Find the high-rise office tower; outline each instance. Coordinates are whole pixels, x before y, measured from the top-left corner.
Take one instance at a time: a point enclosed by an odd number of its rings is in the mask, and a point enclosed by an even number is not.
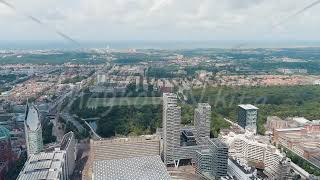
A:
[[[196,167],[196,174],[200,176],[201,177],[206,177],[203,179],[218,179],[222,177],[227,176],[228,162],[228,146],[224,143],[218,139],[209,139],[208,142],[209,149],[204,149],[196,151],[196,157],[195,161]]]
[[[199,103],[197,108],[195,109],[194,116],[194,125],[196,129],[196,141],[199,142],[201,137],[202,138],[206,137],[210,138],[210,131],[211,113],[211,106],[207,103]]]
[[[239,105],[238,118],[238,124],[245,129],[248,129],[253,131],[256,133],[257,126],[258,112],[258,108],[250,104],[246,104],[242,105]]]
[[[175,152],[178,147],[179,149],[180,143],[180,135],[181,113],[181,109],[177,104],[177,95],[172,93],[164,93],[163,96],[163,138],[164,146],[163,144],[164,152],[164,160],[165,164],[167,164],[174,163],[177,158],[178,157],[175,157],[176,153]]]
[[[211,175],[217,178],[224,177],[222,176],[227,176],[228,160],[228,146],[224,143],[218,139],[210,139],[209,142],[209,146],[210,152],[212,155],[212,168]]]
[[[33,105],[31,105],[27,104],[25,118],[24,124],[25,128],[25,134],[28,157],[29,156],[32,154],[35,154],[40,152],[44,149],[43,148],[42,129],[39,114],[38,109]]]

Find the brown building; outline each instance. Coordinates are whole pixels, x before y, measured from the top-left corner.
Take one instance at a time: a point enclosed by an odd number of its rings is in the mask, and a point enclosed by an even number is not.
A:
[[[273,142],[277,144],[277,145],[281,145],[294,152],[298,155],[307,159],[320,166],[320,153],[320,122],[318,121],[313,121],[311,122],[306,124],[302,127],[294,128],[278,129],[274,129],[273,132]]]

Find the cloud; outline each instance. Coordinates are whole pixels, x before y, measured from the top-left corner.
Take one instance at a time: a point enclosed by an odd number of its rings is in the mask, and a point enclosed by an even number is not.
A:
[[[165,7],[171,4],[172,2],[172,0],[156,0],[150,8],[148,12],[148,14],[149,14],[158,10],[160,10],[160,9]]]
[[[198,40],[221,39],[260,39],[268,33],[268,37],[275,39],[293,37],[297,39],[320,38],[320,35],[312,29],[319,29],[320,11],[318,6],[314,7],[290,20],[291,23],[287,23],[285,29],[270,32],[266,31],[276,22],[279,22],[290,14],[297,12],[308,5],[314,2],[314,0],[230,0],[115,0],[38,0],[30,0],[26,1],[16,0],[10,0],[10,2],[27,14],[38,19],[47,24],[78,39],[87,40],[132,40],[136,39],[145,40],[162,40],[166,39],[175,40]],[[56,36],[51,33],[44,33],[40,27],[35,26],[24,18],[13,13],[4,6],[0,4],[0,32],[4,39],[51,39],[55,40]]]
[[[12,4],[4,0],[0,0],[0,4],[1,3],[11,9],[18,14],[20,14],[24,16],[28,19],[48,29],[54,32],[61,37],[70,42],[74,44],[79,45],[79,43],[75,40],[69,36],[62,32],[49,26],[45,23],[43,22],[39,19],[38,18],[31,15],[26,14],[18,9]]]
[[[276,27],[281,25],[285,23],[293,18],[294,18],[299,15],[303,13],[317,5],[320,4],[320,0],[318,0],[304,7],[300,10],[286,18],[273,26]]]

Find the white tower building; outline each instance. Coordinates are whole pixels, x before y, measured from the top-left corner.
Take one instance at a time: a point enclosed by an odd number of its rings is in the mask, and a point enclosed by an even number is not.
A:
[[[177,104],[177,98],[176,94],[168,93],[164,93],[163,96],[163,131],[164,153],[164,160],[165,164],[169,164],[174,162],[177,159],[175,151],[180,147],[180,135],[181,113],[181,109]]]

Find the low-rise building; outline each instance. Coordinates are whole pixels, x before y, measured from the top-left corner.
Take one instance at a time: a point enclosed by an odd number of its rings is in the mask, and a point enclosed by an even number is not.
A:
[[[18,177],[17,180],[21,180],[42,179],[67,180],[68,178],[67,172],[66,155],[65,153],[60,151],[61,150],[57,150],[49,153],[43,152],[36,154],[31,154],[28,159]]]
[[[260,179],[257,177],[257,171],[255,168],[247,166],[246,164],[241,163],[241,161],[237,159],[229,158],[228,161],[228,175],[232,177],[235,177],[235,179],[242,180],[256,180]]]
[[[171,179],[167,171],[166,167],[159,156],[146,156],[144,157],[140,157],[120,159],[109,160],[95,161],[93,165],[93,169],[92,180],[113,180],[117,179],[130,180],[141,180],[145,179],[156,180],[169,180]]]
[[[109,160],[129,158],[137,157],[150,156],[160,155],[160,141],[159,137],[155,136],[143,136],[139,137],[119,138],[112,139],[90,140],[90,156],[93,161],[105,160]]]
[[[272,140],[274,144],[280,145],[292,151],[296,154],[310,161],[315,165],[320,168],[320,155],[320,122],[316,121],[306,123],[303,127],[294,128],[276,129],[275,128],[273,132],[273,136]]]
[[[279,179],[284,176],[283,173],[285,168],[288,168],[288,163],[282,163],[289,160],[285,158],[285,155],[281,154],[279,150],[268,142],[264,140],[256,139],[258,137],[247,132],[246,134],[236,134],[231,132],[227,135],[220,137],[229,147],[229,155],[234,158],[238,159],[244,162],[250,166],[261,169],[264,169],[265,174],[267,174],[269,179]]]

